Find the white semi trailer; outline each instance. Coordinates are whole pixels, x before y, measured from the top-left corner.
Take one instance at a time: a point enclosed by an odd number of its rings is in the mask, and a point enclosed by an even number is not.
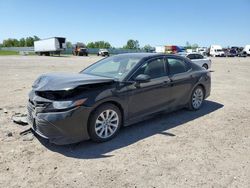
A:
[[[66,38],[60,37],[53,37],[51,38],[44,39],[37,41],[35,41],[34,44],[34,51],[39,55],[43,55],[47,56],[55,54],[61,55],[59,54],[66,49]]]

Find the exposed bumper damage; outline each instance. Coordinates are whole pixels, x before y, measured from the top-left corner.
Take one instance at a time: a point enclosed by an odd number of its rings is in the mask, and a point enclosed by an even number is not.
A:
[[[32,127],[35,132],[42,137],[48,139],[52,143],[60,145],[75,143],[89,138],[87,128],[87,121],[83,120],[87,120],[90,112],[90,108],[86,107],[78,107],[65,111],[60,112],[56,112],[36,113],[36,107],[29,101],[28,108],[28,119],[29,123]]]
[[[29,93],[28,112],[28,121],[32,128],[37,134],[53,143],[60,145],[75,143],[84,140],[89,139],[87,124],[91,109],[90,105],[86,104],[92,99],[86,97],[84,93],[86,90],[90,91],[98,85],[102,84],[111,83],[113,80],[100,77],[95,77],[82,74],[57,74],[50,74],[44,75],[38,78],[33,85],[33,90]]]

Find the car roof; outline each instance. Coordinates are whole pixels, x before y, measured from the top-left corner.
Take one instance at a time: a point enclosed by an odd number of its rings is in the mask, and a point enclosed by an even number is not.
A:
[[[192,54],[194,54],[203,55],[201,53],[197,52],[183,52],[185,53],[181,52],[183,53],[178,53],[178,55],[185,56]]]
[[[129,56],[133,57],[144,58],[149,58],[162,56],[173,57],[179,57],[177,53],[176,55],[174,54],[155,53],[151,53],[141,52],[143,53],[139,52],[141,53],[124,53],[116,55],[114,56],[125,56],[129,57]]]

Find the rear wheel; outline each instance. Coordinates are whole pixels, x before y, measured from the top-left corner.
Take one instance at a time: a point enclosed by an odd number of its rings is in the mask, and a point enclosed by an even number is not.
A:
[[[205,63],[202,67],[206,69],[208,69],[208,65],[206,64]]]
[[[96,142],[104,142],[109,140],[113,138],[118,132],[120,128],[122,119],[121,117],[121,113],[119,109],[119,108],[112,104],[104,104],[97,108],[91,116],[90,118],[89,127],[89,134],[91,139]]]
[[[201,86],[197,86],[193,91],[189,102],[189,109],[192,110],[196,110],[200,109],[201,105],[202,106],[204,98],[204,91],[202,87]]]

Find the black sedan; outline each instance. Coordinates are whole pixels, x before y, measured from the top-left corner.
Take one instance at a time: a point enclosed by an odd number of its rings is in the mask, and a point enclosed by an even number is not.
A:
[[[88,67],[79,73],[74,74],[62,73],[45,74],[40,76],[34,83],[29,94],[28,111],[28,119],[34,131],[39,135],[47,139],[52,143],[59,144],[66,144],[75,143],[89,138],[97,142],[103,142],[111,139],[117,134],[121,126],[127,126],[144,119],[147,116],[163,111],[171,111],[185,107],[191,110],[197,110],[202,106],[203,100],[210,95],[211,79],[210,72],[196,65],[186,58],[174,55],[168,55],[152,53],[133,53],[117,55],[103,59]]]

